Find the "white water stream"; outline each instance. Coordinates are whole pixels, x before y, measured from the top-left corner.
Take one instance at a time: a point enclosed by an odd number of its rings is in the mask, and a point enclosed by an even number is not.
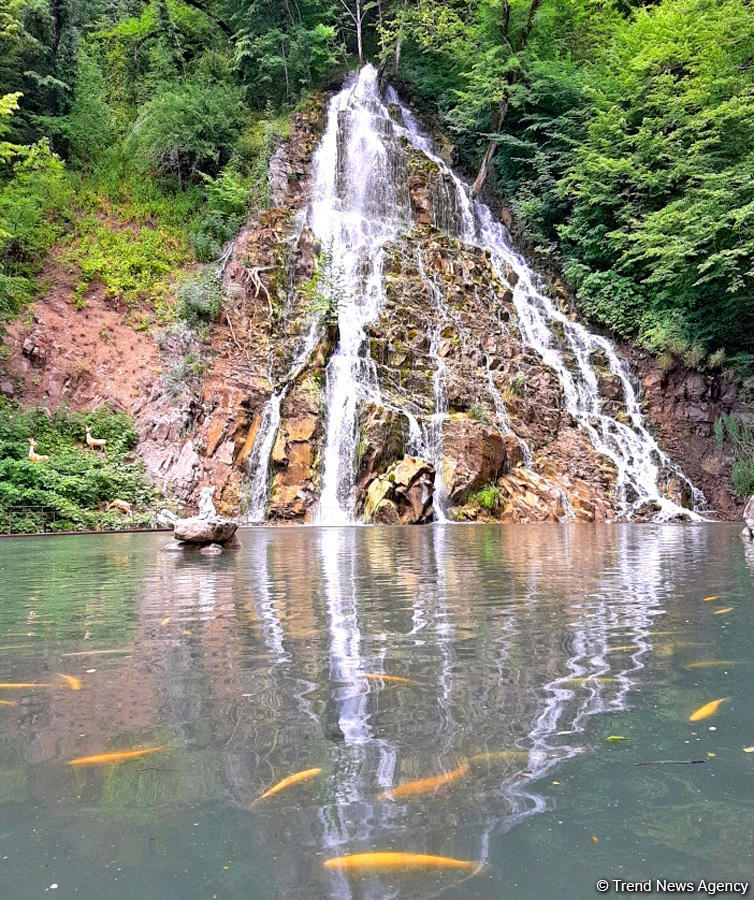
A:
[[[435,164],[441,176],[434,187],[433,224],[469,245],[487,250],[498,278],[511,286],[521,337],[557,375],[563,390],[566,408],[586,433],[596,450],[616,464],[619,514],[629,516],[643,504],[654,504],[658,520],[701,517],[663,496],[661,484],[672,476],[689,483],[648,432],[629,372],[608,339],[595,335],[558,310],[526,263],[511,247],[507,230],[494,219],[487,205],[470,198],[470,190],[434,152],[430,141],[390,86],[381,97],[376,70],[369,64],[350,77],[342,90],[329,101],[326,130],[315,156],[313,197],[306,218],[320,245],[329,247],[344,276],[326,299],[337,307],[339,340],[326,372],[326,432],[322,463],[322,488],[316,519],[319,524],[338,525],[354,522],[355,457],[358,440],[358,405],[363,401],[382,402],[376,369],[367,349],[366,326],[377,318],[385,299],[382,265],[385,245],[412,228],[405,140]],[[445,364],[437,352],[439,325],[430,331],[431,355],[435,363],[435,411],[423,428],[409,411],[401,409],[408,421],[410,448],[422,447],[440,472],[442,459],[442,426],[448,412],[444,386]],[[263,520],[268,477],[267,467],[280,416],[280,393],[275,392],[268,403],[252,461],[257,466],[251,498],[249,519]],[[594,358],[620,380],[626,413],[624,422],[604,413]],[[501,429],[513,432],[503,399],[488,370],[490,390]],[[442,480],[439,476],[436,509],[442,517]],[[522,443],[526,467],[532,465],[529,447]],[[704,498],[691,488],[696,503]]]

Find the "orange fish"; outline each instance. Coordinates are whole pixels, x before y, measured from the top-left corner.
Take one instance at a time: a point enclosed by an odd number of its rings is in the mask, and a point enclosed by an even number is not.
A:
[[[469,861],[434,855],[384,851],[380,852],[362,853],[328,859],[323,862],[325,869],[338,870],[355,874],[394,871],[412,871],[435,868],[447,868],[461,870],[472,873],[478,872],[483,865],[477,861]]]
[[[0,683],[0,689],[4,690],[27,689],[31,689],[49,687],[49,683]]]
[[[403,784],[377,795],[377,800],[396,799],[434,791],[464,776],[469,770],[469,762],[465,761],[454,770],[436,776]]]
[[[318,775],[322,772],[322,768],[311,768],[294,774],[287,777],[282,780],[269,789],[252,803],[252,806],[264,799],[302,781],[308,780]]]
[[[608,653],[613,652],[620,652],[625,651],[636,650],[640,649],[638,645],[622,645],[609,648],[605,651]]]
[[[71,766],[85,766],[106,764],[135,759],[151,754],[169,749],[165,746],[156,747],[134,750],[117,751],[77,758],[67,762]]]
[[[731,607],[726,607],[728,608],[722,608],[717,610],[712,613],[715,615],[721,615],[729,612],[733,610],[735,608]]]
[[[63,679],[68,687],[72,690],[77,691],[81,690],[82,684],[81,680],[73,676],[67,675],[62,673],[58,673],[59,677]]]
[[[169,624],[172,620],[172,617],[169,616],[164,618],[160,621],[160,626],[165,626]]]
[[[358,676],[367,680],[381,681],[387,683],[414,685],[419,685],[420,682],[402,677],[398,676],[394,676],[376,673],[363,673]]]
[[[0,700],[0,707],[7,707],[16,706],[18,705],[16,701]]]
[[[91,650],[72,652],[62,654],[63,657],[72,657],[117,654],[129,654],[133,652],[133,648],[127,648],[95,650]]]
[[[720,599],[720,595],[713,595],[703,598],[704,603],[705,602],[709,602],[714,601]]]
[[[736,661],[726,660],[706,660],[687,664],[683,668],[689,669],[704,668],[735,665]]]
[[[704,719],[716,713],[720,705],[730,698],[723,698],[721,699],[714,700],[704,705],[692,713],[689,717],[689,721],[694,722]]]

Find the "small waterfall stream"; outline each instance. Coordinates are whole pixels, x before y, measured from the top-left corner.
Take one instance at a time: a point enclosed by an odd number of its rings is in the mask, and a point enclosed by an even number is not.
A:
[[[641,506],[651,502],[657,511],[656,521],[674,517],[701,518],[662,495],[661,483],[672,475],[687,484],[696,504],[704,501],[648,432],[629,372],[610,342],[568,318],[544,292],[536,275],[512,248],[507,230],[494,219],[487,205],[471,198],[469,189],[433,150],[431,143],[391,86],[380,93],[377,70],[366,64],[329,102],[325,132],[315,155],[312,199],[305,217],[316,238],[337,260],[342,276],[326,298],[337,312],[339,341],[326,369],[325,408],[325,443],[322,453],[322,487],[315,522],[336,526],[354,522],[355,478],[359,404],[365,400],[396,408],[382,399],[375,365],[367,350],[366,327],[378,317],[386,298],[382,269],[386,245],[414,227],[409,194],[406,144],[423,154],[440,171],[432,186],[439,200],[432,205],[433,226],[487,253],[497,277],[511,288],[520,337],[558,377],[566,407],[598,452],[611,460],[617,469],[616,495],[620,515],[629,517]],[[435,483],[437,519],[444,520],[442,470],[442,431],[448,413],[444,362],[438,351],[443,321],[455,321],[438,289],[424,272],[419,252],[419,273],[432,292],[438,319],[427,326],[434,366],[434,412],[425,425],[409,409],[396,409],[408,419],[408,449],[429,457],[439,474]],[[267,403],[251,460],[255,473],[250,495],[248,520],[263,521],[267,488],[269,457],[279,425],[283,387],[277,389]],[[604,412],[596,360],[620,381],[625,411],[622,422]],[[501,432],[515,435],[501,392],[496,386],[487,359],[487,380]],[[531,448],[519,438],[526,468],[533,469]],[[567,497],[563,498],[567,518],[570,512]]]
[[[280,425],[281,417],[281,405],[297,378],[306,366],[318,342],[321,316],[316,316],[311,322],[300,351],[285,376],[280,386],[275,389],[263,408],[259,429],[249,458],[248,471],[252,474],[247,496],[247,506],[244,518],[245,524],[254,524],[264,522],[269,488],[269,476],[270,458]]]

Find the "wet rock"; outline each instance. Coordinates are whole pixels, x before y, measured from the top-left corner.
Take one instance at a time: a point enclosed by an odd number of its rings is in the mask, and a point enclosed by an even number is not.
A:
[[[298,442],[309,441],[315,433],[318,423],[318,418],[315,416],[310,416],[289,420],[286,424],[286,428],[288,440]]]
[[[188,544],[184,541],[178,541],[174,540],[166,544],[163,548],[162,547],[163,552],[173,552],[182,551],[193,546]]]
[[[177,541],[183,541],[195,544],[223,544],[234,536],[238,526],[237,522],[221,518],[217,515],[212,498],[215,491],[215,487],[205,487],[201,489],[198,515],[193,517],[178,519],[174,526],[174,536]]]
[[[507,441],[500,432],[492,427],[463,415],[453,417],[445,423],[443,431],[443,451],[444,457],[442,465],[443,479],[451,502],[455,505],[464,503],[469,493],[494,482],[503,472],[507,456]]]
[[[173,531],[177,540],[186,542],[203,544],[218,543],[223,543],[233,537],[238,526],[236,522],[218,518],[214,520],[204,519],[199,516],[178,520]]]
[[[617,375],[602,376],[598,380],[598,389],[601,396],[606,399],[611,400],[621,400],[623,396],[623,391],[620,377]]]
[[[388,499],[383,499],[374,512],[372,520],[374,524],[391,525],[401,525],[402,521],[396,505],[394,502]]]
[[[423,524],[433,520],[434,516],[433,504],[434,467],[428,461],[412,456],[406,456],[389,467],[386,472],[372,481],[367,490],[364,511],[364,516],[367,521],[378,522],[385,524]]]
[[[279,207],[283,202],[288,186],[288,182],[292,172],[292,168],[286,144],[281,144],[271,156],[268,169],[268,177],[270,205]]]
[[[377,404],[366,404],[360,411],[360,438],[358,452],[357,493],[363,492],[364,487],[371,482],[375,475],[391,461],[402,456],[404,451],[404,438],[400,418],[391,410]]]

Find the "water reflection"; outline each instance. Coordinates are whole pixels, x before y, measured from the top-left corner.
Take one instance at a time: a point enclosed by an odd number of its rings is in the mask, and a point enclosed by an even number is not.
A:
[[[655,684],[672,683],[689,652],[718,638],[725,625],[707,614],[688,634],[689,610],[701,618],[699,591],[706,584],[737,599],[750,595],[751,577],[737,532],[725,526],[572,526],[246,530],[243,551],[214,558],[159,553],[160,541],[149,537],[46,542],[47,556],[39,560],[30,541],[1,544],[3,572],[14,573],[0,617],[3,644],[0,681],[54,681],[52,689],[20,694],[18,707],[1,709],[0,759],[9,788],[0,788],[0,813],[8,813],[16,860],[22,861],[26,814],[31,807],[49,834],[64,833],[72,820],[82,837],[70,844],[65,864],[93,895],[109,882],[102,862],[87,847],[102,811],[125,823],[127,807],[156,836],[183,843],[186,897],[200,880],[229,896],[245,896],[223,867],[206,862],[245,842],[259,896],[408,897],[413,890],[402,876],[359,879],[321,869],[328,857],[375,850],[406,850],[497,863],[514,828],[553,808],[551,783],[579,759],[597,754],[605,736],[591,722],[625,716]],[[169,756],[73,775],[62,763],[72,757],[162,742],[172,746]],[[416,895],[499,896],[500,885],[482,875],[455,889],[453,877],[441,873],[423,878]],[[390,800],[376,798],[395,785],[449,772],[473,757],[469,771],[436,792]],[[323,774],[251,807],[252,802],[283,777],[316,766]],[[188,851],[190,834],[211,812],[234,831],[210,830],[205,854]],[[131,860],[129,885],[148,883],[155,863],[141,850]],[[83,678],[81,692],[67,690],[57,671]],[[405,678],[417,684],[381,682],[362,677],[375,672]],[[66,656],[113,648],[122,653]],[[650,779],[640,768],[631,778]]]

